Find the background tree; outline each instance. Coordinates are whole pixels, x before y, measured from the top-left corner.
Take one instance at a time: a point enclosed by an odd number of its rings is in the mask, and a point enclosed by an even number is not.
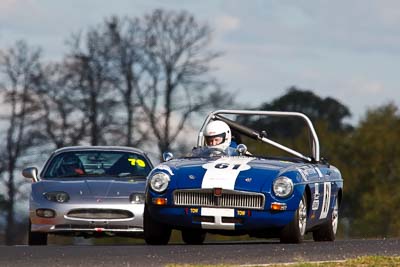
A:
[[[15,244],[15,219],[14,215],[15,209],[15,200],[21,197],[19,190],[21,182],[16,180],[15,175],[15,171],[19,168],[18,164],[20,158],[26,150],[35,144],[36,137],[35,128],[31,126],[38,120],[35,116],[38,109],[37,101],[33,97],[31,93],[33,81],[40,71],[40,49],[30,48],[24,41],[17,41],[15,46],[0,54],[0,73],[2,82],[0,86],[1,93],[4,100],[10,111],[6,118],[7,127],[5,135],[2,139],[4,142],[3,162],[4,170],[1,181],[3,182],[7,190],[7,194],[5,198],[6,220],[6,244]]]
[[[96,28],[90,28],[84,37],[80,34],[73,35],[69,41],[70,47],[70,51],[65,60],[65,66],[68,73],[72,91],[79,96],[77,106],[87,119],[89,143],[92,145],[106,145],[115,124],[115,115],[118,102],[120,101],[113,85],[111,62],[108,44],[104,42],[104,32]]]
[[[37,125],[38,130],[42,135],[43,141],[47,143],[53,143],[55,148],[59,148],[70,145],[78,145],[84,138],[88,121],[84,114],[77,104],[80,102],[79,95],[71,83],[70,74],[66,72],[67,68],[64,64],[55,63],[49,64],[41,70],[40,74],[35,80],[34,90],[40,100],[39,102],[41,113],[40,120]]]
[[[112,67],[111,72],[115,87],[121,95],[121,103],[123,107],[122,117],[120,129],[125,129],[125,131],[119,132],[115,131],[114,136],[119,135],[125,140],[124,144],[128,146],[138,146],[148,139],[148,134],[143,126],[144,122],[144,116],[137,97],[138,86],[143,78],[143,74],[145,70],[144,53],[144,37],[143,28],[138,18],[119,18],[114,16],[104,22],[105,27],[104,42],[109,44],[109,52],[111,56]]]
[[[400,220],[395,211],[400,208],[400,195],[397,193],[400,189],[400,185],[398,182],[400,178],[400,145],[398,141],[400,134],[400,115],[397,107],[393,104],[389,104],[377,108],[369,110],[357,129],[351,136],[349,147],[342,156],[343,174],[346,178],[346,199],[347,207],[345,216],[351,219],[352,234],[358,236],[383,237],[400,235]]]
[[[161,10],[156,10],[144,18],[143,23],[145,38],[146,71],[147,79],[138,89],[138,98],[148,120],[151,131],[157,140],[158,150],[162,152],[171,149],[172,144],[193,115],[210,108],[212,103],[218,102],[221,107],[226,103],[232,101],[232,96],[228,94],[221,94],[215,81],[210,75],[210,62],[219,55],[209,50],[208,46],[210,41],[210,30],[208,26],[199,24],[194,17],[186,12],[169,12]]]
[[[351,114],[348,108],[335,99],[330,97],[322,98],[315,94],[309,90],[302,90],[292,85],[288,90],[286,94],[271,101],[263,104],[259,107],[260,110],[279,111],[287,111],[300,112],[305,114],[315,123],[321,121],[325,122],[329,130],[337,132],[338,131],[350,130],[351,126],[345,123],[343,120],[350,117]],[[282,119],[266,119],[264,120],[257,120],[252,123],[256,125],[263,125],[264,129],[268,129],[268,135],[276,136],[278,132],[280,136],[291,137],[295,137],[299,130],[303,128],[304,124],[297,119],[288,124],[286,123],[282,123]]]
[[[328,145],[326,146],[321,145],[321,155],[326,158],[335,153],[326,148],[334,141],[337,135],[343,135],[352,130],[352,126],[344,122],[344,119],[350,117],[350,112],[348,108],[332,97],[322,98],[315,94],[309,90],[301,90],[294,86],[288,89],[287,93],[269,102],[262,104],[254,109],[260,110],[273,111],[286,111],[299,112],[308,116],[313,123],[318,133],[321,131],[328,137],[327,139],[321,138],[320,142]],[[239,117],[238,120],[252,128],[266,131],[267,137],[284,144],[305,154],[310,155],[311,149],[310,134],[305,122],[298,118],[278,117],[260,118],[256,118],[249,120],[245,117]],[[281,154],[284,152],[271,148],[270,153],[276,153]],[[257,150],[257,145],[255,144],[252,149]]]

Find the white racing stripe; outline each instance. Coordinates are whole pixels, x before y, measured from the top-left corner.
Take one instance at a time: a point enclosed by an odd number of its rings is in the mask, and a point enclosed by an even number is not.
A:
[[[202,188],[220,188],[233,190],[238,176],[241,171],[250,169],[250,165],[246,164],[255,158],[241,157],[223,157],[215,161],[206,164],[202,166],[207,170],[202,181]],[[214,216],[214,223],[202,222],[202,229],[215,229],[234,230],[235,226],[234,223],[222,223],[222,217],[234,217],[235,209],[217,208],[207,208],[203,207],[201,210],[201,216]]]
[[[246,170],[250,169],[250,165],[246,164],[255,158],[243,157],[223,157],[215,161],[205,164],[203,168],[207,169],[202,182],[202,188],[218,188],[229,189],[233,190],[235,185],[236,180],[240,172]]]

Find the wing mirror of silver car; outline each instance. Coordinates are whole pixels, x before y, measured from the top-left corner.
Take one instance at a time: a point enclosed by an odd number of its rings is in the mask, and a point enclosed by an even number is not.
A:
[[[238,144],[236,149],[239,154],[240,155],[244,155],[247,151],[247,146],[243,144]]]
[[[164,161],[165,162],[173,159],[174,157],[174,155],[170,152],[164,152],[162,156]]]
[[[34,182],[37,182],[39,180],[38,175],[38,169],[35,167],[30,167],[23,169],[22,174],[25,177],[31,179],[33,179]]]

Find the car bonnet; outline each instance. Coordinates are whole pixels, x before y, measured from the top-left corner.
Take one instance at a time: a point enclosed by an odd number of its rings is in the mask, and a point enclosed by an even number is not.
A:
[[[266,183],[272,184],[272,181],[284,170],[293,165],[293,163],[260,159],[249,157],[222,157],[214,159],[187,159],[174,161],[163,165],[161,169],[167,166],[170,170],[171,178],[171,186],[181,189],[200,188],[219,188],[235,190],[261,191]]]

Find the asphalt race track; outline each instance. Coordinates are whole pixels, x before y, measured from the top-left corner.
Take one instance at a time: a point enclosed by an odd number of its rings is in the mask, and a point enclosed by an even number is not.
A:
[[[17,266],[37,267],[35,266],[52,266],[63,267],[94,266],[98,267],[109,266],[117,267],[122,266],[130,267],[135,266],[163,266],[167,264],[224,264],[245,265],[313,261],[329,261],[342,260],[367,255],[400,256],[400,239],[385,239],[375,240],[341,240],[333,242],[319,242],[307,241],[301,244],[281,244],[274,241],[250,242],[208,243],[198,246],[178,244],[172,244],[165,246],[127,245],[121,246],[64,246],[52,245],[40,247],[18,246],[0,246],[0,267]]]

